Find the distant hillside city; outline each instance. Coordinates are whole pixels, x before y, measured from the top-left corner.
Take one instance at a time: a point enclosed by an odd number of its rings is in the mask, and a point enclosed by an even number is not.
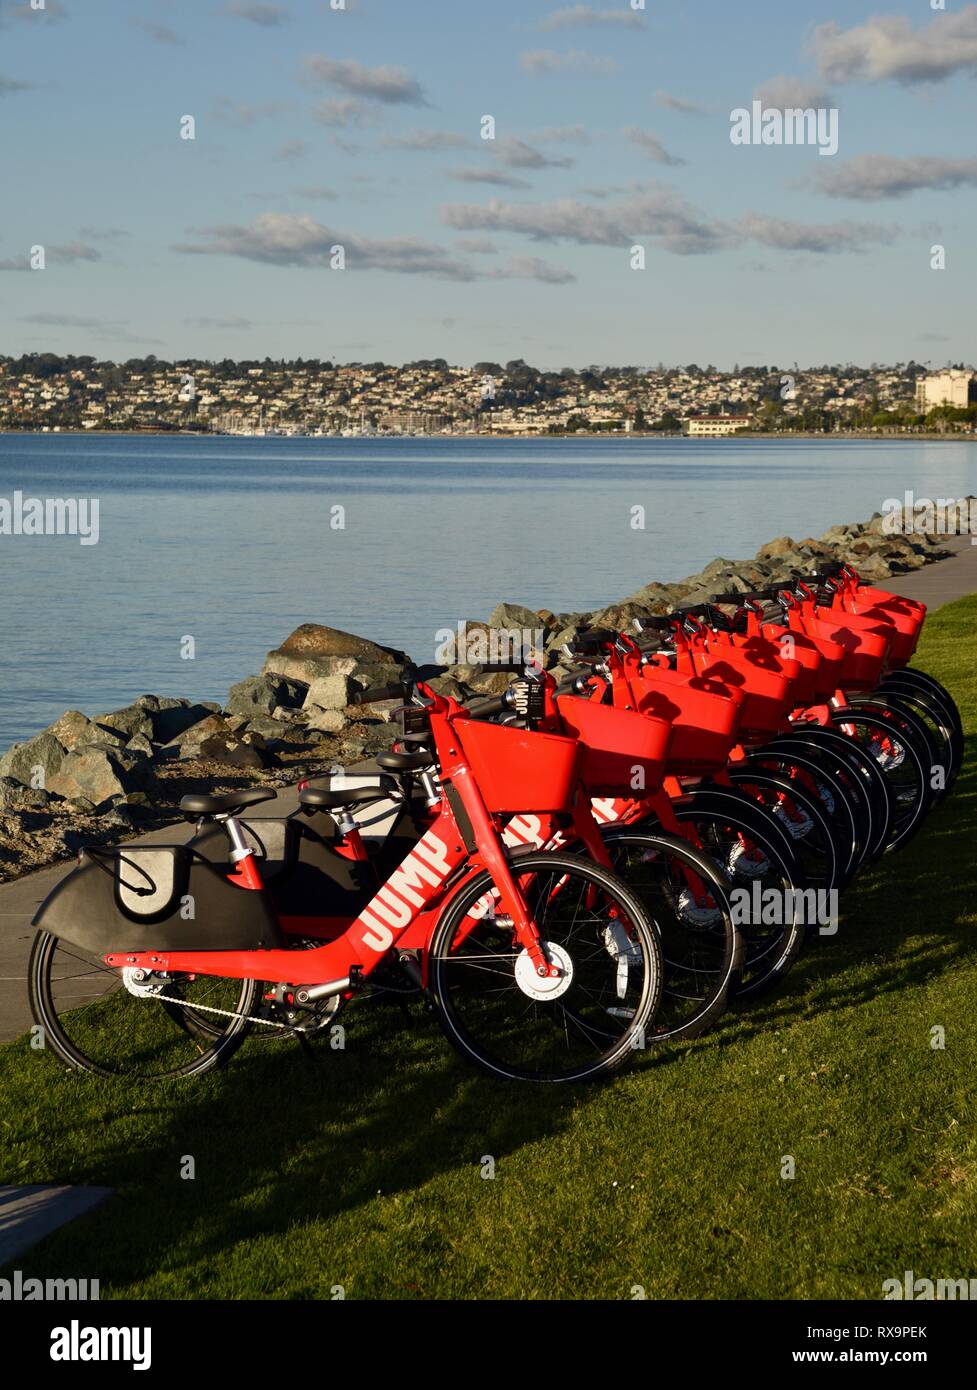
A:
[[[543,372],[519,360],[454,368],[443,359],[422,360],[395,367],[381,362],[340,364],[321,360],[166,361],[151,355],[121,363],[45,353],[0,358],[0,430],[188,431],[246,435],[351,436],[355,435],[665,433],[728,435],[743,432],[977,432],[977,372],[961,363],[936,372],[914,361],[892,365],[753,366],[721,371],[711,365],[649,368],[597,366]]]

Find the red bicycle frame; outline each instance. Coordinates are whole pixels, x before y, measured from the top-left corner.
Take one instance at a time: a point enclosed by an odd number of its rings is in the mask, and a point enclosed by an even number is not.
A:
[[[311,917],[285,918],[280,925],[288,935],[323,938],[323,945],[306,950],[109,952],[103,959],[110,968],[134,967],[150,971],[282,981],[297,985],[331,985],[337,992],[371,973],[393,948],[422,951],[425,981],[428,944],[447,901],[478,872],[488,870],[503,911],[511,917],[514,934],[540,974],[554,975],[558,967],[548,964],[537,930],[511,870],[505,849],[464,749],[467,713],[458,703],[419,684],[420,691],[431,701],[429,713],[446,791],[432,825],[353,921]],[[229,880],[245,891],[260,891],[264,886],[253,853],[243,858]],[[532,734],[524,734],[513,752],[524,751]],[[571,766],[577,754],[559,750]],[[478,905],[470,913],[474,923],[480,916]]]

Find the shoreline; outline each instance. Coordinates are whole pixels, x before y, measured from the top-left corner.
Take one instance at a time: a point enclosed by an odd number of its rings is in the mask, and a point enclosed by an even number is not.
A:
[[[977,442],[977,430],[950,432],[856,431],[818,432],[796,431],[740,431],[727,436],[688,435],[683,432],[645,431],[590,431],[549,433],[531,430],[521,431],[445,432],[433,434],[385,434],[346,436],[339,434],[312,435],[284,434],[269,436],[232,435],[203,430],[172,429],[104,430],[63,427],[57,430],[14,430],[0,428],[0,437],[29,437],[33,438],[82,437],[133,439],[146,438],[183,438],[228,440],[255,439],[276,444],[289,440],[308,442],[367,440],[371,442],[405,439],[441,440],[488,440],[504,442],[510,440],[641,440],[646,441],[687,439],[696,443],[720,444],[730,441],[796,440],[801,441],[849,441],[950,443]]]
[[[349,705],[357,689],[396,683],[409,656],[348,632],[307,621],[265,658],[259,673],[239,680],[222,702],[143,695],[128,706],[92,717],[70,709],[43,730],[0,753],[0,880],[13,880],[73,855],[81,843],[113,844],[180,821],[179,800],[188,791],[222,792],[253,784],[281,791],[304,777],[359,763],[390,745],[391,727],[382,710]],[[502,600],[485,621],[468,621],[456,646],[436,656],[438,666],[420,666],[434,687],[462,701],[500,694],[512,674],[482,670],[480,650],[514,632],[542,653],[544,665],[560,680],[565,673],[563,646],[591,628],[631,629],[634,618],[711,600],[716,594],[765,588],[834,560],[852,564],[867,581],[937,606],[977,590],[977,550],[968,536],[888,535],[878,514],[868,521],[832,526],[820,539],[779,537],[764,544],[750,560],[716,559],[682,581],[645,583],[631,595],[586,613],[537,610]]]

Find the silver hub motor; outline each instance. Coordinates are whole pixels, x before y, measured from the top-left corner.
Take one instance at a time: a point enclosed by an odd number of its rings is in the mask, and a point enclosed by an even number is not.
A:
[[[552,1001],[562,996],[571,985],[573,974],[572,959],[564,948],[552,942],[544,942],[543,947],[550,966],[556,966],[559,973],[555,976],[540,977],[528,953],[525,948],[517,958],[515,966],[515,980],[521,991],[530,998],[542,1002]]]
[[[770,869],[770,863],[766,856],[756,851],[748,851],[741,843],[737,843],[731,850],[727,863],[727,869],[732,874],[752,879],[762,877]],[[753,854],[758,854],[754,859]]]

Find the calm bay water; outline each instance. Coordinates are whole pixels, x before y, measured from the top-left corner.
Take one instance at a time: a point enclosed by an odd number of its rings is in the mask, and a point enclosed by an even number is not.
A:
[[[977,442],[792,441],[391,439],[333,440],[0,435],[0,497],[98,497],[100,506],[100,543],[85,547],[72,537],[0,536],[0,579],[2,585],[0,749],[37,731],[70,706],[99,714],[147,692],[223,700],[231,683],[259,670],[265,654],[302,621],[322,621],[406,649],[418,660],[433,660],[436,632],[466,618],[484,618],[500,598],[556,610],[589,609],[623,597],[651,579],[678,580],[719,555],[742,559],[777,534],[818,535],[833,523],[864,518],[910,487],[919,497],[977,494]],[[645,530],[631,529],[632,507],[645,507]],[[181,638],[195,638],[195,660],[181,659]],[[333,507],[345,508],[345,530],[331,528]]]

